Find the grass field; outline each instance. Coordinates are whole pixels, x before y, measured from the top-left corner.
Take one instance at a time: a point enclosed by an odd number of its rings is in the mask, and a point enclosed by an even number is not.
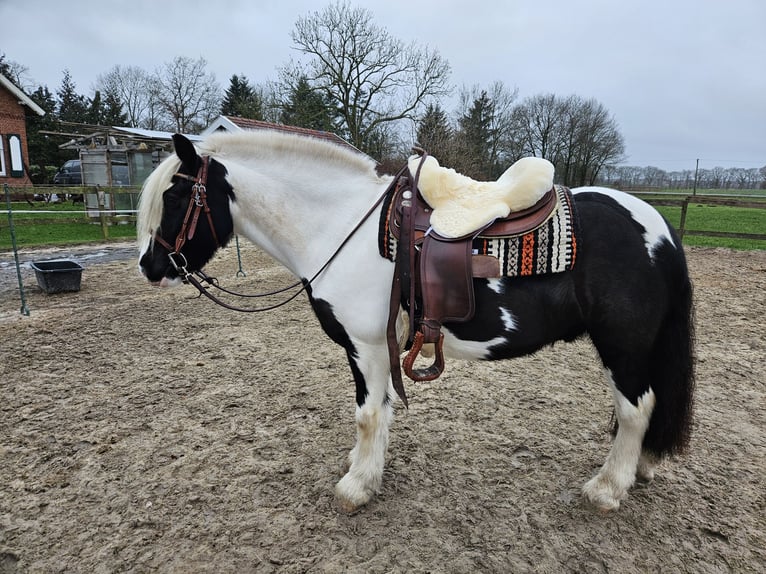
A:
[[[711,231],[737,233],[766,234],[766,209],[741,208],[726,206],[707,205],[690,203],[688,208],[685,229],[693,231]],[[684,235],[684,244],[702,246],[718,246],[739,249],[766,249],[766,241],[760,240],[689,235]],[[681,216],[681,207],[656,206],[657,210],[664,215],[674,227],[679,228]]]
[[[37,203],[34,208],[24,202],[12,203],[13,221],[17,246],[21,248],[55,245],[72,245],[86,243],[97,243],[112,240],[136,239],[135,223],[129,222],[109,225],[107,229],[108,238],[105,239],[99,218],[87,215],[82,204],[49,204]],[[4,204],[0,220],[0,250],[8,250],[12,248],[7,208]]]

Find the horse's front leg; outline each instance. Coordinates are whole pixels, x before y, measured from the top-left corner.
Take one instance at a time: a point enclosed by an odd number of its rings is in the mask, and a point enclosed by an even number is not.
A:
[[[381,488],[383,471],[389,436],[389,426],[393,416],[392,397],[389,393],[390,379],[388,355],[385,345],[376,346],[354,343],[354,352],[347,352],[356,387],[356,444],[349,454],[349,469],[336,486],[336,496],[339,506],[345,511],[350,512],[367,503]]]

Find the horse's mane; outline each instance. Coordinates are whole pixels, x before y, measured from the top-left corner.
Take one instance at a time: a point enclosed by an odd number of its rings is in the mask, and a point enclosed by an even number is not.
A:
[[[280,132],[273,130],[254,130],[231,133],[227,132],[215,132],[202,141],[194,143],[198,153],[216,158],[225,164],[226,160],[237,161],[258,159],[265,160],[281,160],[294,168],[297,163],[316,162],[324,166],[333,165],[375,178],[375,162],[367,156],[350,148],[317,138]],[[146,246],[161,220],[163,207],[162,195],[171,185],[171,178],[180,166],[180,161],[174,153],[161,162],[144,183],[139,203],[139,214],[137,224],[138,239],[142,249]]]
[[[329,163],[341,165],[348,169],[374,174],[375,162],[367,156],[348,147],[318,138],[270,130],[249,130],[238,132],[216,132],[207,137],[204,141],[197,144],[198,150],[213,157],[239,159],[258,159],[273,158],[316,161],[325,165]]]

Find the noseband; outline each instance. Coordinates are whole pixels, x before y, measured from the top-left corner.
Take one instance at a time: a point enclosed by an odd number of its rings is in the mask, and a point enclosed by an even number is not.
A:
[[[186,268],[188,263],[181,251],[187,240],[191,240],[194,236],[201,211],[205,212],[214,241],[216,249],[220,247],[213,223],[211,212],[207,202],[206,184],[208,172],[209,156],[202,156],[202,163],[196,177],[177,172],[173,175],[194,182],[187,210],[180,230],[175,240],[173,247],[157,233],[153,238],[169,251],[168,256],[171,263],[182,278],[185,282],[190,273]]]

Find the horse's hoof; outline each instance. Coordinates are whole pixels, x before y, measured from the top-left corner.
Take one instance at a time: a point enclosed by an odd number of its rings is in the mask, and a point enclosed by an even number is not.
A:
[[[620,499],[624,498],[625,494],[616,495],[613,491],[607,480],[602,479],[601,475],[597,475],[586,483],[582,489],[584,495],[590,503],[598,510],[605,513],[614,511],[618,509],[620,505]]]
[[[335,501],[338,511],[342,513],[347,515],[351,515],[356,514],[360,509],[361,511],[362,506],[356,506],[352,502],[342,498],[336,494]]]
[[[637,466],[636,475],[636,481],[643,485],[647,485],[653,482],[655,477],[655,468],[658,463],[658,458],[650,454],[642,453]]]
[[[347,474],[336,484],[335,491],[335,497],[338,508],[345,513],[350,514],[356,512],[363,506],[369,502],[372,497],[372,493],[366,489],[360,488],[355,485],[355,481]]]
[[[639,465],[636,475],[636,483],[641,485],[646,486],[650,484],[654,481],[655,477],[655,473],[653,468],[646,468],[642,469]]]

